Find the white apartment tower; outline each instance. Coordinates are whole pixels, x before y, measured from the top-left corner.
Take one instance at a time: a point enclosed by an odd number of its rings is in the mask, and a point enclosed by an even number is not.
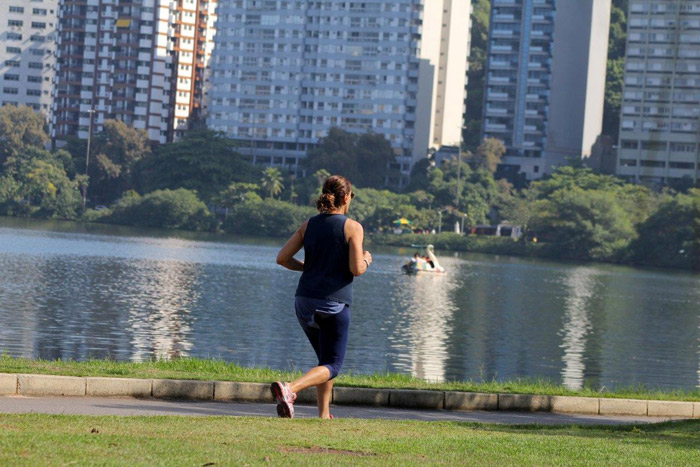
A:
[[[698,149],[700,141],[700,1],[680,0],[630,0],[629,9],[625,76],[620,124],[620,135],[617,174],[630,180],[656,186],[684,177],[695,182],[700,178],[700,159]]]
[[[602,124],[611,0],[492,0],[484,112],[483,136],[497,138],[504,142],[507,152],[503,159],[502,169],[504,174],[514,176],[522,173],[529,179],[539,178],[570,158],[590,157],[591,149],[602,129]]]
[[[57,20],[58,0],[0,0],[0,54],[0,105],[25,105],[43,113],[48,120],[51,103],[51,90],[54,68],[55,31]]]
[[[353,132],[373,132],[382,134],[392,143],[403,175],[408,174],[414,161],[426,155],[429,148],[458,143],[463,119],[469,37],[470,0],[383,0],[345,1],[226,0],[219,2],[216,47],[214,52],[211,99],[208,125],[240,141],[239,151],[248,153],[255,162],[296,170],[300,159],[334,126]]]
[[[73,136],[87,138],[92,118],[92,131],[99,131],[105,119],[117,119],[135,128],[145,130],[154,143],[164,143],[178,137],[191,115],[203,110],[207,75],[204,71],[212,51],[213,31],[208,30],[215,20],[213,13],[216,3],[202,0],[60,0],[60,16],[58,32],[57,59],[51,132],[54,142]]]

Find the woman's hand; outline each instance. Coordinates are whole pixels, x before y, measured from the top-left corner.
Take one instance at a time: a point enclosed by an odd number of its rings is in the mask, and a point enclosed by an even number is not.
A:
[[[363,259],[365,260],[368,267],[373,263],[373,259],[371,254],[369,251],[365,250],[363,253]]]

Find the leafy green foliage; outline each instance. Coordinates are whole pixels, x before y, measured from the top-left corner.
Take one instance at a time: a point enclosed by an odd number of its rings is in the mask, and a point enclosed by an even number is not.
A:
[[[314,208],[297,206],[287,202],[270,198],[263,200],[250,200],[234,205],[222,226],[224,231],[229,233],[281,237],[290,236],[305,220],[318,213]]]
[[[476,0],[472,2],[473,10],[471,16],[471,43],[469,61],[467,92],[467,102],[465,116],[465,128],[463,132],[464,146],[470,149],[475,149],[480,143],[482,124],[483,102],[488,43],[488,34],[490,18],[490,10],[491,4],[490,0]]]
[[[350,180],[355,186],[379,188],[384,185],[385,178],[388,174],[387,168],[390,164],[395,162],[395,155],[390,143],[380,134],[368,133],[360,134],[352,133],[336,128],[331,128],[328,134],[308,155],[305,162],[308,171],[313,173],[321,169],[327,170],[334,174],[342,174]]]
[[[598,190],[586,190],[576,187],[571,189],[554,191],[548,199],[539,202],[535,214],[530,220],[528,227],[529,234],[555,245],[560,256],[566,258],[604,260],[618,260],[635,235],[634,225],[617,200],[614,192]]]
[[[257,170],[242,159],[234,149],[233,142],[222,133],[209,130],[197,130],[186,133],[180,141],[159,147],[152,156],[146,158],[139,164],[140,180],[139,185],[142,191],[148,192],[154,190],[183,188],[196,191],[204,200],[209,201],[234,182],[251,182],[257,175]]]
[[[469,153],[467,155],[467,160],[473,169],[476,170],[482,169],[494,174],[501,159],[501,157],[505,154],[506,149],[502,141],[495,138],[485,138],[473,154]]]
[[[609,40],[604,109],[602,133],[611,136],[615,142],[618,139],[622,93],[624,76],[624,60],[626,48],[626,40],[628,0],[612,0],[611,19],[609,33]]]
[[[69,179],[63,166],[64,153],[53,153],[36,147],[25,146],[15,156],[8,158],[4,165],[4,171],[0,179],[0,213],[7,215],[29,215],[38,217],[71,219],[76,217],[81,201],[77,182]]]
[[[118,120],[106,120],[103,125],[103,131],[92,136],[88,174],[90,178],[89,197],[106,203],[118,198],[123,192],[134,187],[134,182],[132,174],[134,166],[139,160],[150,155],[151,151],[148,135],[144,130],[138,130],[130,127]]]
[[[279,169],[274,167],[268,167],[263,172],[260,182],[261,189],[271,198],[278,196],[284,188],[284,185],[282,179],[282,175]]]
[[[694,189],[685,194],[679,194],[674,197],[667,198],[651,216],[638,227],[639,237],[632,245],[634,260],[643,264],[700,269],[700,190]]]
[[[127,191],[112,207],[111,212],[99,219],[101,222],[172,229],[195,230],[213,230],[216,226],[216,220],[194,191],[181,188],[174,190],[157,190],[142,197],[134,191]]]
[[[0,167],[11,157],[17,156],[28,147],[43,147],[48,141],[48,136],[45,130],[46,124],[43,116],[39,113],[33,111],[30,107],[22,106],[5,105],[0,108]]]

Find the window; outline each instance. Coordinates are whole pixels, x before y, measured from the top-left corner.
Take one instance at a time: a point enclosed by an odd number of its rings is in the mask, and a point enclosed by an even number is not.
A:
[[[42,78],[39,76],[27,76],[27,81],[30,82],[42,82]]]
[[[22,39],[22,35],[17,33],[12,32],[8,32],[6,35],[7,40],[12,40],[21,41]]]
[[[15,20],[11,19],[9,20],[8,21],[8,26],[16,26],[20,27],[23,26],[23,21],[21,20]]]
[[[32,11],[32,14],[36,15],[45,16],[47,15],[47,10],[45,9],[34,8]]]
[[[31,49],[31,54],[37,56],[43,56],[44,54],[44,50],[40,49]]]
[[[19,6],[9,6],[9,12],[12,13],[24,13],[24,8]]]
[[[673,169],[694,169],[694,163],[692,162],[669,162],[669,167]]]
[[[622,149],[637,149],[638,147],[638,142],[635,140],[623,140],[622,139],[621,144]]]
[[[15,60],[6,60],[5,62],[5,66],[12,67],[20,67],[20,62]]]
[[[31,89],[27,89],[25,93],[29,96],[40,96],[41,94],[41,90]]]
[[[636,167],[637,165],[637,161],[634,159],[620,159],[620,166],[625,167]]]
[[[4,80],[7,81],[19,81],[19,75],[13,74],[5,74],[4,76]]]
[[[40,35],[31,35],[30,37],[30,41],[35,42],[45,42],[45,37]]]
[[[691,143],[683,143],[671,142],[670,146],[670,150],[673,152],[691,152],[691,153],[696,151],[696,145]]]
[[[46,23],[42,22],[32,22],[31,24],[31,28],[38,29],[45,29],[46,27]]]
[[[14,94],[14,95],[18,94],[18,88],[12,88],[6,87],[4,88],[3,89],[3,93],[8,94]]]
[[[6,53],[13,54],[21,54],[21,48],[17,47],[6,47]]]
[[[33,69],[42,69],[42,64],[40,63],[35,62],[32,62],[28,63],[28,68]]]
[[[661,168],[665,167],[665,162],[663,161],[645,160],[641,160],[640,164],[642,167]]]

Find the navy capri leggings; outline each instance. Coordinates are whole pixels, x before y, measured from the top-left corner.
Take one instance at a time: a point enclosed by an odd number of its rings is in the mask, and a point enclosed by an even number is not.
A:
[[[343,303],[303,297],[295,297],[295,309],[297,317],[318,358],[318,366],[325,366],[330,372],[330,379],[335,378],[339,373],[343,365],[348,339],[348,334],[350,319],[350,311],[349,306]]]

